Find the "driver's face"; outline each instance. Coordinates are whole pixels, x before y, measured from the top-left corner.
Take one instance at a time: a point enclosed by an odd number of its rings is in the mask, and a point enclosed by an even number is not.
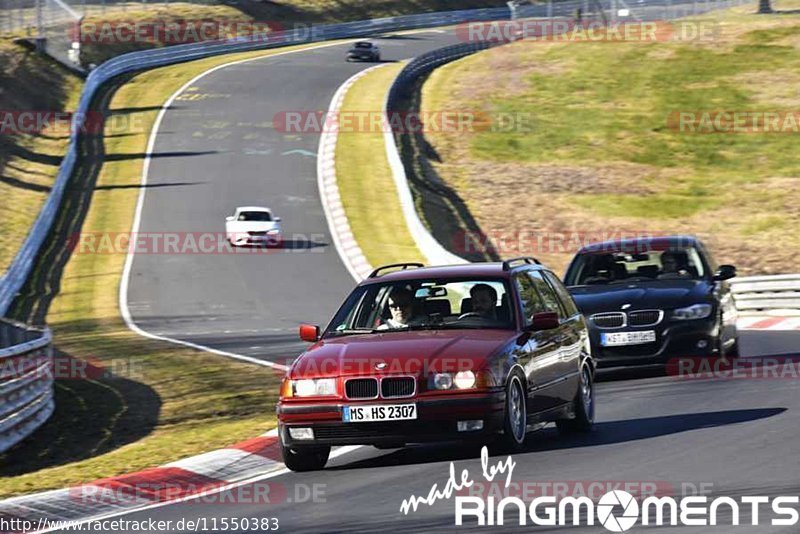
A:
[[[662,260],[662,267],[665,272],[673,272],[677,271],[677,261],[673,258],[667,257]]]
[[[391,314],[394,321],[405,324],[410,317],[412,308],[411,301],[402,297],[396,297],[398,298],[391,297],[389,304]]]
[[[472,297],[472,305],[473,311],[482,315],[490,315],[494,312],[495,306],[495,302],[490,293],[486,291],[477,291]]]

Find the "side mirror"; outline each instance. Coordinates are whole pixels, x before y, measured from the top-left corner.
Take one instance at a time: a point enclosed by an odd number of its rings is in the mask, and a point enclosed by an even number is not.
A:
[[[275,217],[274,220],[276,222],[281,222],[282,218],[280,217]]]
[[[718,269],[713,276],[713,280],[718,281],[722,281],[727,280],[733,278],[737,275],[736,267],[732,265],[720,265]]]
[[[320,331],[319,326],[305,324],[301,324],[299,328],[299,336],[302,341],[311,342],[317,342],[320,337]]]
[[[559,327],[559,318],[557,312],[541,312],[533,315],[530,329],[534,331],[552,330]]]
[[[227,216],[226,219],[227,222],[231,222],[235,220],[235,217],[233,216]]]

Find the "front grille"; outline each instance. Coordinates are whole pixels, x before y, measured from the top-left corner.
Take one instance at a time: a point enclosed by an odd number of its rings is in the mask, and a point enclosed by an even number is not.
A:
[[[346,381],[345,386],[345,390],[347,398],[352,399],[373,399],[378,397],[378,383],[376,379],[372,378],[363,378],[361,379],[351,379]]]
[[[660,310],[640,310],[638,311],[633,311],[628,313],[628,324],[631,326],[650,326],[658,324],[661,320],[663,316],[663,312]]]
[[[599,328],[617,328],[625,326],[625,314],[621,312],[612,312],[608,313],[601,313],[592,315],[591,318],[592,322]]]
[[[266,236],[268,232],[264,231],[252,231],[247,233],[251,236],[257,237],[255,236]]]
[[[392,398],[409,397],[414,395],[416,383],[415,378],[411,377],[386,377],[381,380],[381,396],[384,398]]]

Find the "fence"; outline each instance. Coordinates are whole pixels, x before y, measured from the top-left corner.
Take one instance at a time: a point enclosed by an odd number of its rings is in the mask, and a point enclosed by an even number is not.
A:
[[[0,454],[29,435],[50,417],[54,409],[51,334],[49,329],[35,329],[16,323],[0,319]]]
[[[512,19],[541,18],[569,18],[596,19],[606,22],[668,20],[703,14],[714,10],[749,4],[753,5],[755,11],[757,4],[752,0],[584,0],[570,0],[560,1],[549,0],[542,2],[509,2]]]
[[[788,275],[758,276],[736,278],[731,281],[731,285],[737,310],[742,314],[760,314],[769,313],[779,315],[800,315],[800,274],[786,274]]]

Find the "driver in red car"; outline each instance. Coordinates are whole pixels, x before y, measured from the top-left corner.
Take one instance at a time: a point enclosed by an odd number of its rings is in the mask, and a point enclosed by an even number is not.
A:
[[[404,287],[397,287],[392,290],[389,299],[389,306],[391,317],[383,324],[378,327],[378,330],[383,330],[398,329],[406,327],[416,319],[412,314],[413,310],[414,293],[410,290]]]
[[[488,319],[497,320],[496,304],[497,300],[497,292],[493,287],[487,284],[475,284],[470,290],[470,294],[473,312],[480,316]]]

